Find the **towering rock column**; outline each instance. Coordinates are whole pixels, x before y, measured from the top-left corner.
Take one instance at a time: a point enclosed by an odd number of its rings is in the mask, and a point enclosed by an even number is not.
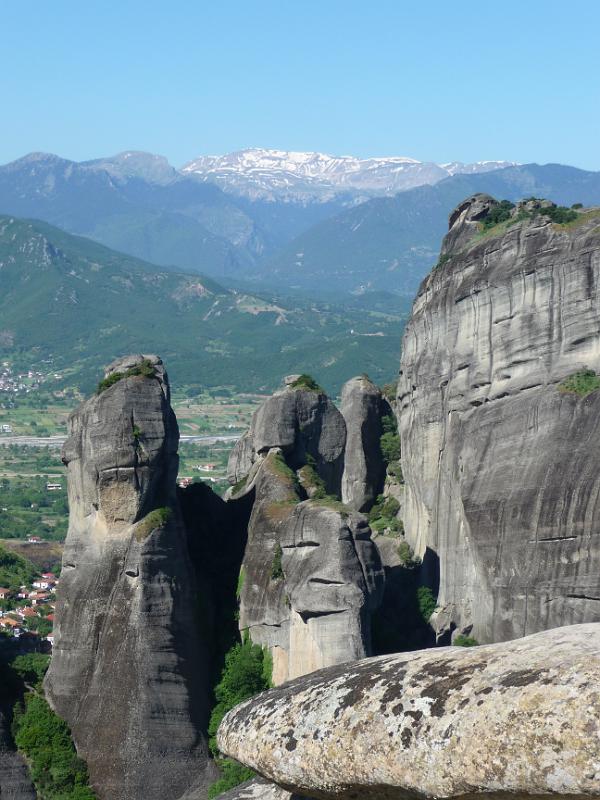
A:
[[[207,648],[198,635],[198,588],[176,498],[178,428],[170,403],[168,380],[161,361],[156,356],[135,356],[113,363],[107,370],[104,390],[81,405],[69,419],[69,436],[62,454],[67,467],[70,517],[58,597],[54,653],[45,685],[48,701],[70,726],[80,755],[87,761],[92,784],[101,800],[166,800],[178,798],[202,774],[210,782],[216,769],[208,759],[205,737],[208,709]]]
[[[440,635],[464,629],[483,642],[514,638],[561,625],[600,620],[600,397],[600,209],[554,212],[547,201],[526,201],[509,212],[489,196],[475,195],[454,211],[438,265],[422,283],[403,340],[398,400],[406,494],[404,520],[407,537],[420,556],[429,548],[439,556],[440,590],[434,621]]]
[[[382,416],[393,413],[388,403],[383,397],[380,389],[365,376],[360,376],[352,379],[345,384],[342,390],[341,412],[345,420],[347,434],[341,492],[342,501],[357,511],[368,511],[379,494],[383,492],[385,477],[385,467],[380,446],[382,431]]]
[[[230,503],[252,494],[253,504],[248,530],[248,539],[240,577],[240,629],[248,631],[252,641],[269,648],[273,657],[273,680],[275,684],[329,665],[364,657],[371,652],[370,616],[381,600],[383,581],[382,566],[365,517],[339,501],[347,429],[342,416],[322,390],[290,379],[286,387],[267,400],[255,414],[250,429],[233,451],[230,460],[230,480],[237,483]]]

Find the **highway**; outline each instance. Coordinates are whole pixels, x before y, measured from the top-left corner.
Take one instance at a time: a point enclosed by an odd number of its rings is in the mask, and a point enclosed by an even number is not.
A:
[[[61,447],[64,443],[66,439],[66,435],[58,435],[46,437],[29,436],[6,434],[0,435],[0,446],[7,445],[18,445],[34,447]],[[185,443],[200,443],[209,445],[219,442],[234,442],[241,438],[239,434],[227,435],[204,436],[194,435],[184,435],[180,436],[180,442]]]

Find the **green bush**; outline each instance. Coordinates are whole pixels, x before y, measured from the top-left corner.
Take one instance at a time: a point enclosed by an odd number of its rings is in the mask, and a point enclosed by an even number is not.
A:
[[[479,643],[475,638],[461,634],[458,634],[454,639],[452,643],[454,646],[467,647],[477,646]]]
[[[55,714],[42,696],[36,693],[31,693],[25,696],[25,706],[16,705],[13,720],[13,732],[17,748],[27,756],[33,782],[40,797],[44,800],[95,800],[95,796],[88,784],[88,777],[86,765],[77,755],[68,726]]]
[[[420,586],[417,590],[417,600],[420,614],[424,621],[428,622],[436,607],[436,600],[431,589],[426,586]]]
[[[152,378],[156,375],[154,367],[149,360],[144,359],[141,363],[130,368],[124,372],[114,372],[99,382],[97,389],[97,394],[100,394],[124,378],[139,376]]]
[[[315,381],[313,377],[307,374],[302,374],[291,384],[291,388],[296,389],[303,389],[316,392],[321,394],[325,393],[322,387]]]
[[[380,447],[383,459],[386,467],[395,462],[399,461],[401,454],[400,438],[398,432],[397,421],[394,414],[383,416],[381,420],[382,430],[382,434],[380,438]]]
[[[386,497],[383,495],[378,495],[369,513],[368,517],[370,526],[373,531],[380,532],[387,529],[394,533],[399,533],[403,532],[403,524],[396,516],[400,508],[399,502],[393,497]]]
[[[380,443],[382,455],[386,466],[400,459],[401,452],[399,435],[397,433],[387,432],[381,435]]]
[[[281,545],[277,542],[271,566],[271,571],[270,576],[272,580],[278,580],[283,579],[284,575],[282,567],[282,550]]]
[[[488,230],[496,225],[506,221],[510,219],[512,210],[516,206],[511,201],[503,200],[491,208],[486,216],[482,221],[481,224],[484,230]]]
[[[565,224],[576,220],[579,216],[576,211],[563,206],[552,205],[552,206],[540,209],[540,213],[548,217],[556,224]]]
[[[255,777],[255,772],[232,759],[229,758],[225,759],[217,759],[219,767],[222,773],[222,777],[208,787],[208,800],[212,800],[219,795],[252,778]]]
[[[592,370],[586,369],[575,373],[568,377],[558,385],[558,391],[565,393],[574,393],[582,397],[585,397],[600,388],[600,377]]]
[[[16,554],[11,552],[4,547],[0,545],[0,586],[12,589],[17,589],[23,584],[29,585],[37,574],[37,571],[33,564],[26,559]]]
[[[49,666],[50,660],[50,656],[42,653],[30,653],[15,657],[11,663],[11,667],[20,677],[23,681],[36,687],[39,687]]]
[[[222,777],[209,788],[209,797],[213,798],[225,791],[254,776],[253,772],[229,758],[220,758],[216,737],[219,725],[227,712],[243,701],[271,687],[272,660],[269,653],[258,645],[252,644],[248,638],[242,643],[236,643],[225,657],[225,663],[219,682],[215,688],[216,704],[212,711],[208,727],[209,739],[209,746],[222,772]]]
[[[403,567],[410,569],[415,569],[421,565],[421,559],[415,556],[413,550],[406,541],[401,541],[398,545],[397,552]]]

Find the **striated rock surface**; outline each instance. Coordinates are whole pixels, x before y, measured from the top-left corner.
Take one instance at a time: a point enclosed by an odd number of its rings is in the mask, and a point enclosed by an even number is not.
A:
[[[345,420],[347,434],[345,452],[344,470],[342,478],[341,495],[343,502],[358,511],[368,511],[378,495],[383,492],[385,477],[385,466],[381,452],[380,443],[382,432],[382,415],[393,413],[379,390],[368,378],[361,376],[352,379],[345,384],[342,390],[341,412]]]
[[[257,456],[265,453],[274,448],[280,448],[290,466],[296,470],[312,460],[319,475],[325,483],[327,491],[339,495],[342,477],[346,431],[344,419],[331,400],[320,390],[297,386],[292,382],[266,400],[253,415],[250,429],[235,446],[230,457],[228,472],[230,481],[235,483],[247,475]]]
[[[585,396],[560,390],[567,376],[585,368],[600,372],[600,211],[583,209],[570,224],[555,224],[545,212],[550,203],[531,200],[519,205],[505,222],[482,231],[482,224],[499,206],[491,197],[478,195],[465,201],[452,215],[439,264],[421,285],[403,340],[398,406],[406,487],[403,515],[407,539],[421,557],[428,547],[439,559],[440,584],[437,611],[432,619],[441,637],[455,631],[471,631],[479,641],[503,640],[566,624],[600,620],[600,459],[596,445],[600,435],[600,391]]]
[[[239,705],[224,718],[218,736],[220,750],[250,766],[287,790],[326,800],[433,798],[536,798],[553,797],[598,798],[600,792],[600,624],[589,624],[547,631],[514,642],[471,648],[445,648],[366,659],[354,664],[330,668],[292,682]]]
[[[85,402],[69,417],[69,436],[62,454],[67,467],[70,518],[57,604],[54,653],[44,687],[50,703],[71,728],[79,753],[87,761],[92,784],[101,800],[144,800],[178,798],[203,774],[208,784],[217,770],[208,759],[205,737],[208,709],[208,649],[198,634],[198,587],[176,495],[178,428],[170,403],[169,385],[161,360],[154,356],[137,356],[115,362],[106,374],[121,373],[123,378]]]
[[[36,800],[37,795],[32,784],[26,764],[19,754],[14,749],[9,730],[9,725],[4,715],[0,711],[0,797],[4,800]]]
[[[250,431],[241,439],[230,460],[232,481],[251,460],[245,481],[235,487],[229,503],[234,505],[251,498],[252,509],[248,525],[248,536],[239,580],[240,629],[248,632],[253,642],[269,648],[273,658],[273,680],[276,684],[328,665],[363,657],[371,652],[370,616],[381,600],[384,572],[366,520],[326,491],[340,492],[346,430],[342,415],[322,392],[294,387],[294,376],[290,376],[284,389],[267,400],[255,414]]]

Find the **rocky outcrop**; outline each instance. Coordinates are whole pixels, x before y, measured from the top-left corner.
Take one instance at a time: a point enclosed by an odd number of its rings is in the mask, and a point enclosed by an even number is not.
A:
[[[275,684],[328,665],[364,657],[371,652],[370,618],[381,599],[384,572],[365,517],[340,502],[329,490],[339,495],[345,442],[345,420],[322,391],[295,385],[295,375],[284,389],[266,401],[255,414],[250,431],[241,439],[230,458],[230,481],[238,478],[241,463],[248,473],[235,488],[229,502],[235,504],[253,498],[247,540],[239,581],[240,629],[248,632],[253,642],[269,648],[273,658],[273,680]]]
[[[228,473],[231,482],[236,483],[247,475],[257,457],[275,448],[281,449],[288,464],[295,470],[311,462],[324,483],[327,491],[339,495],[343,468],[346,433],[344,419],[333,403],[319,387],[310,388],[299,380],[301,376],[291,376],[285,387],[266,400],[253,415],[250,429],[235,446],[230,457]]]
[[[444,648],[387,656],[329,669],[294,681],[235,707],[223,720],[218,737],[220,750],[244,763],[287,790],[327,800],[431,798],[530,798],[557,797],[598,798],[600,787],[600,625],[592,624],[556,629],[513,642],[470,648]]]
[[[343,386],[341,400],[341,411],[345,421],[347,434],[345,451],[344,470],[342,478],[341,495],[343,502],[358,511],[368,511],[378,495],[383,492],[385,477],[385,467],[380,446],[382,431],[381,417],[392,412],[380,389],[365,376],[352,378]]]
[[[15,750],[11,738],[8,723],[4,715],[0,712],[0,797],[4,800],[36,800],[36,793],[32,784],[26,764],[19,754]]]
[[[567,377],[586,368],[600,373],[600,211],[581,210],[568,225],[551,221],[546,202],[529,201],[502,215],[494,199],[479,194],[463,203],[453,214],[438,265],[420,287],[403,340],[398,406],[406,490],[403,513],[407,539],[421,556],[429,549],[439,557],[440,587],[434,623],[441,637],[456,631],[471,631],[479,641],[503,640],[566,624],[600,620],[600,461],[595,444],[600,436],[600,392],[568,391]]]
[[[70,517],[57,603],[54,653],[45,684],[46,695],[57,713],[69,723],[79,753],[87,762],[92,784],[101,800],[163,800],[179,798],[195,780],[210,782],[216,770],[208,758],[205,738],[208,710],[208,645],[200,639],[201,591],[191,559],[176,493],[178,427],[170,404],[169,385],[161,360],[154,356],[134,356],[109,366],[100,392],[82,404],[69,418],[69,436],[62,455],[68,470]]]

